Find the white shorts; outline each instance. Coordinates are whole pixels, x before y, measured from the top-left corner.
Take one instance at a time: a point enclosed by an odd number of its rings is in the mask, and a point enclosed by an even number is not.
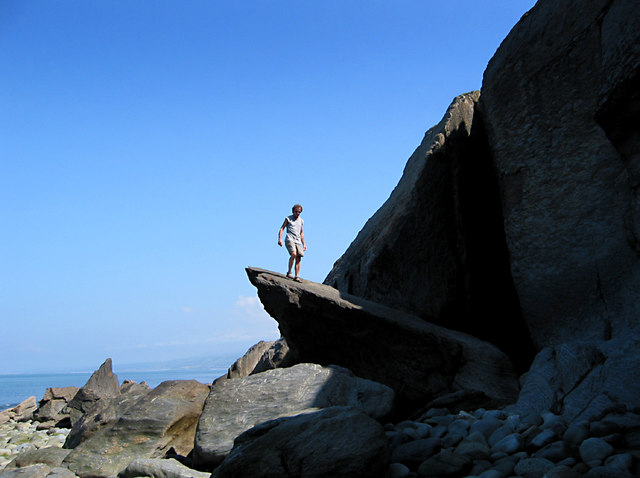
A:
[[[294,253],[295,252],[299,257],[303,257],[304,255],[304,249],[303,245],[299,243],[295,243],[292,241],[285,240],[285,245],[290,255]]]

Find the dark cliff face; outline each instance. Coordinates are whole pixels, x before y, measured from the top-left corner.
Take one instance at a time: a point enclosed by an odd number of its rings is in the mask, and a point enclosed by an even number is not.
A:
[[[389,199],[365,226],[348,250],[337,262],[325,281],[339,290],[415,314],[430,322],[473,335],[493,343],[507,353],[520,371],[526,370],[533,357],[533,351],[521,316],[517,297],[511,278],[503,228],[499,195],[483,124],[476,107],[479,94],[475,92],[456,98],[440,124],[428,131],[423,142],[410,159],[400,183]]]
[[[535,352],[548,345],[575,340],[609,340],[637,327],[640,314],[640,215],[640,125],[640,3],[629,0],[558,1],[542,0],[513,28],[490,62],[484,76],[482,93],[457,97],[441,123],[427,132],[424,141],[409,160],[403,177],[389,199],[369,221],[324,281],[343,291],[416,314],[426,320],[491,341],[508,354],[521,371],[527,368]]]
[[[480,108],[486,127],[488,142],[497,174],[504,214],[504,226],[513,277],[524,318],[537,347],[575,340],[603,341],[628,334],[629,329],[637,326],[640,309],[640,263],[638,259],[638,148],[640,132],[638,117],[638,76],[640,61],[640,3],[627,0],[593,0],[589,2],[542,0],[513,29],[490,62],[484,76]]]

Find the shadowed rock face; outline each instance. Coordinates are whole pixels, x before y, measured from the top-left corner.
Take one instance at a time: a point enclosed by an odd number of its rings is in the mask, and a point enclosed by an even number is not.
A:
[[[458,96],[452,103],[441,122],[426,133],[422,143],[410,158],[399,183],[383,206],[369,220],[345,253],[336,263],[324,282],[344,292],[408,312],[432,323],[473,335],[496,345],[509,356],[520,372],[527,369],[534,355],[512,282],[504,234],[498,190],[482,122],[476,111],[479,91]]]
[[[347,407],[332,407],[327,409],[265,422],[244,433],[236,439],[233,450],[220,467],[215,470],[212,478],[229,478],[253,476],[310,477],[348,476],[354,478],[373,478],[385,476],[388,459],[388,446],[384,430],[380,424],[359,410]]]
[[[485,72],[479,104],[498,176],[504,215],[504,224],[513,277],[526,323],[537,348],[575,340],[602,341],[628,334],[630,328],[638,326],[640,314],[640,226],[640,205],[638,193],[640,182],[640,80],[640,2],[624,0],[541,0],[513,29],[492,58]]]
[[[414,406],[446,393],[459,390],[479,390],[500,403],[507,403],[515,399],[518,389],[516,376],[507,357],[494,346],[471,336],[427,323],[414,316],[340,292],[329,286],[305,281],[298,283],[276,273],[248,267],[247,273],[268,313],[278,321],[280,330],[298,362],[310,362],[324,365],[335,364],[348,368],[358,376],[384,383],[396,391],[401,403]]]

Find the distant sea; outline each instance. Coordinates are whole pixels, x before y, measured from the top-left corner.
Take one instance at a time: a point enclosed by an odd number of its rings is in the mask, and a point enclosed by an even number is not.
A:
[[[16,374],[0,375],[0,410],[11,408],[31,396],[35,396],[37,402],[42,399],[47,388],[73,386],[82,387],[93,373],[78,373],[26,374]],[[195,380],[205,384],[209,384],[219,377],[226,374],[228,367],[223,368],[213,368],[205,370],[173,370],[151,371],[114,372],[118,377],[121,384],[126,379],[132,380],[139,383],[144,381],[152,388],[167,380]]]

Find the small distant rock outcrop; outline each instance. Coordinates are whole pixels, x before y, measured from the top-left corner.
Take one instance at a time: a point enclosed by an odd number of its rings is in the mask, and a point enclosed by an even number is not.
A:
[[[384,383],[394,389],[403,404],[421,405],[440,395],[462,390],[476,390],[485,394],[488,403],[511,403],[516,399],[518,391],[517,377],[507,356],[491,344],[465,334],[427,323],[415,316],[338,291],[332,287],[307,281],[298,283],[276,273],[254,268],[247,268],[247,273],[268,313],[278,321],[280,330],[290,347],[296,361],[328,365],[335,364],[348,368],[358,376]]]
[[[261,341],[253,346],[239,359],[229,368],[227,375],[228,379],[239,378],[272,369],[290,366],[294,364],[289,352],[289,348],[284,337],[276,341]]]
[[[231,450],[235,439],[241,434],[256,425],[276,418],[298,414],[312,410],[337,406],[349,406],[357,408],[375,418],[381,418],[392,410],[394,392],[386,386],[372,381],[356,377],[346,369],[338,367],[324,367],[313,364],[299,364],[289,368],[276,369],[239,379],[218,381],[212,386],[197,427],[193,460],[194,466],[199,469],[212,469],[221,463]]]
[[[0,424],[5,423],[11,420],[18,422],[24,422],[32,419],[34,413],[37,409],[37,404],[35,395],[26,399],[16,406],[14,407],[0,412]]]
[[[34,414],[34,420],[41,422],[40,427],[45,428],[58,427],[71,428],[71,423],[70,412],[68,407],[80,388],[71,386],[61,388],[55,387],[47,389],[43,397],[38,404],[38,408]]]
[[[112,361],[109,357],[91,376],[87,383],[75,394],[68,406],[72,428],[76,428],[86,415],[94,412],[110,400],[120,396],[120,385],[117,377],[112,370]]]

